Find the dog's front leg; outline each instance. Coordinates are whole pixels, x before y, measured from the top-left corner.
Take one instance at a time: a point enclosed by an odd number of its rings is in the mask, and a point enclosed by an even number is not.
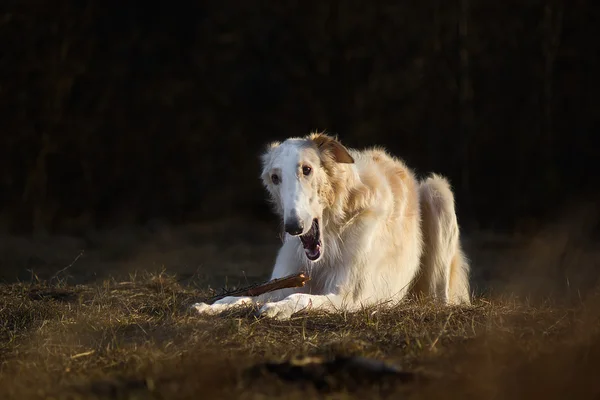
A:
[[[268,302],[261,307],[258,314],[260,316],[282,320],[290,318],[294,313],[305,310],[337,311],[341,305],[341,298],[338,294],[318,295],[314,295],[303,293],[296,293],[290,295],[282,300],[274,302]]]
[[[278,301],[285,298],[289,294],[288,290],[282,289],[254,297],[242,296],[244,297],[228,296],[223,298],[210,305],[202,302],[196,303],[192,305],[193,309],[202,314],[214,315],[234,308],[252,305],[257,303],[261,304],[267,301]]]
[[[236,307],[244,306],[252,304],[255,302],[255,299],[251,297],[239,297],[229,296],[225,297],[210,305],[202,302],[196,303],[192,305],[192,309],[193,309],[202,314],[207,314],[211,315],[218,314]]]
[[[285,298],[295,290],[291,288],[289,289],[282,289],[260,295],[254,297],[242,296],[244,297],[228,296],[223,298],[210,305],[202,302],[196,303],[192,305],[192,309],[193,309],[202,314],[214,315],[234,308],[252,305],[255,304],[262,304],[270,302],[277,302]]]

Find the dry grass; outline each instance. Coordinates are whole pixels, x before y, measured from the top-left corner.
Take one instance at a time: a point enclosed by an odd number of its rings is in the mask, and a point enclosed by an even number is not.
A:
[[[474,289],[487,291],[470,307],[440,307],[432,304],[409,302],[389,310],[371,308],[355,313],[297,315],[290,321],[274,321],[255,318],[253,309],[247,308],[212,318],[191,313],[188,306],[213,294],[199,288],[222,282],[227,275],[235,285],[243,285],[262,280],[269,271],[277,243],[270,243],[267,229],[263,237],[229,241],[231,226],[190,227],[126,235],[113,232],[88,238],[90,245],[71,241],[62,244],[55,238],[26,242],[21,238],[2,238],[0,276],[12,277],[31,270],[31,283],[0,284],[0,399],[88,399],[286,398],[307,400],[312,398],[513,399],[599,398],[600,332],[600,257],[594,237],[595,209],[579,208],[579,215],[569,216],[516,247],[511,242],[475,235],[466,243],[473,266]],[[384,361],[398,370],[391,373],[361,368],[355,356]],[[151,270],[157,264],[168,264],[177,277],[161,273],[126,276],[135,269]],[[292,362],[300,356],[318,357],[322,362],[302,366]],[[197,260],[202,260],[201,273],[192,277]],[[87,249],[78,262],[78,248]]]
[[[0,399],[67,398],[167,399],[206,398],[396,398],[400,395],[416,398],[579,398],[591,398],[600,394],[596,365],[600,360],[600,338],[599,333],[600,297],[591,296],[575,307],[525,304],[514,299],[480,299],[469,308],[443,308],[428,304],[409,303],[390,310],[366,309],[358,313],[331,315],[311,313],[282,323],[254,317],[253,309],[241,309],[231,314],[215,317],[200,317],[187,311],[191,303],[210,295],[178,284],[173,278],[163,274],[140,278],[124,283],[109,281],[97,286],[69,286],[60,282],[50,285],[39,283],[0,286]],[[331,367],[310,371],[265,364],[283,362],[302,355],[319,356],[326,360],[342,356],[361,356],[384,360],[400,369],[404,373],[389,376]]]

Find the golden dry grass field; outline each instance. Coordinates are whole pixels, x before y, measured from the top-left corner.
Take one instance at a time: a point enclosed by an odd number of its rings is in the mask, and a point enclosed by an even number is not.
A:
[[[185,232],[162,230],[126,240],[124,233],[113,232],[102,239],[90,237],[86,243],[47,238],[32,242],[6,237],[2,242],[4,283],[0,287],[0,399],[197,399],[330,398],[493,399],[591,399],[600,397],[600,293],[596,284],[599,257],[588,240],[574,240],[574,231],[560,224],[516,245],[514,238],[503,240],[481,234],[467,241],[474,271],[475,302],[471,307],[442,307],[410,301],[390,310],[367,309],[354,313],[326,314],[310,313],[295,315],[289,322],[255,318],[254,309],[244,308],[221,316],[202,317],[189,312],[189,305],[212,294],[209,288],[262,280],[268,273],[278,243],[271,233],[227,246],[226,228],[191,228]],[[26,265],[18,264],[25,254],[32,254],[35,247],[37,259]],[[269,244],[262,247],[249,246],[253,240]],[[24,269],[28,278],[14,279]],[[75,249],[87,246],[82,256]],[[190,260],[202,260],[196,268]],[[137,249],[126,253],[119,248]]]

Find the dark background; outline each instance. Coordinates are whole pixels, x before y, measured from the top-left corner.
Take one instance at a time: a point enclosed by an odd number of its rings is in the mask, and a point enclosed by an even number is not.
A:
[[[16,233],[78,233],[86,230],[147,223],[157,218],[175,224],[212,221],[233,216],[267,219],[271,215],[259,179],[258,155],[266,142],[319,129],[335,134],[349,147],[382,145],[403,159],[422,176],[434,170],[449,177],[456,192],[460,220],[465,229],[515,230],[532,226],[577,199],[596,199],[600,117],[600,8],[596,0],[514,1],[261,1],[178,2],[40,0],[2,3],[0,17],[0,221],[5,231]]]

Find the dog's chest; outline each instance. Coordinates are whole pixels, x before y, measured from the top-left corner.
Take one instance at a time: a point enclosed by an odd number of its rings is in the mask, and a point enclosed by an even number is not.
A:
[[[326,294],[335,292],[339,292],[339,288],[344,285],[347,277],[349,268],[351,268],[351,263],[344,251],[344,248],[337,243],[333,242],[329,242],[322,259],[315,263],[308,263],[305,267],[310,277],[307,289],[313,294]]]

